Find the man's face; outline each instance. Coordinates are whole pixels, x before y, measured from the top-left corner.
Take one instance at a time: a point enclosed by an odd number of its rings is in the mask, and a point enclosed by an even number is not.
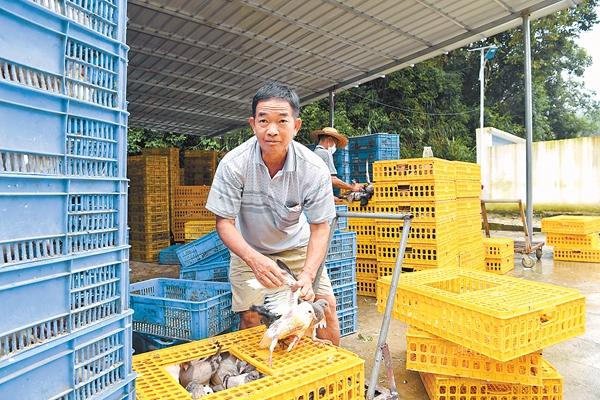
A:
[[[302,121],[298,118],[294,118],[292,108],[287,101],[280,99],[267,99],[259,102],[256,107],[256,113],[255,117],[250,117],[248,121],[256,136],[263,154],[267,154],[286,156],[288,146],[300,128]]]

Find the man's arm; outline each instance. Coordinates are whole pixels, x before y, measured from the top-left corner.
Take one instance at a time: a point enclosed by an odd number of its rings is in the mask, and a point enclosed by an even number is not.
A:
[[[257,279],[262,285],[268,288],[280,287],[284,282],[283,273],[274,261],[258,252],[249,245],[235,226],[235,220],[216,216],[216,229],[221,239],[228,248],[239,257],[251,268]]]
[[[314,301],[315,294],[312,286],[319,268],[327,253],[329,243],[328,243],[330,228],[329,222],[325,221],[321,223],[310,224],[310,235],[308,245],[306,258],[302,272],[298,276],[298,282],[295,287],[300,288],[302,298],[308,301]]]
[[[363,186],[357,183],[355,184],[350,184],[343,181],[336,176],[331,175],[332,184],[333,186],[340,189],[355,192],[360,190],[361,188]]]

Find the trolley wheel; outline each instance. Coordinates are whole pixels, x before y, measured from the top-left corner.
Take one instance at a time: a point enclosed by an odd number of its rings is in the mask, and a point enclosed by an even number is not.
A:
[[[540,248],[536,249],[535,253],[537,260],[541,260],[542,256],[542,250],[543,249]]]
[[[521,262],[523,267],[526,268],[533,268],[535,262],[533,258],[526,254],[523,254],[523,256]]]

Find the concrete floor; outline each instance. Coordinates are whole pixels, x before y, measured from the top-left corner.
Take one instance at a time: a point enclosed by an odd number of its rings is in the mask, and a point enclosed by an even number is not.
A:
[[[600,399],[600,264],[553,261],[551,248],[544,247],[542,260],[537,262],[532,270],[524,270],[520,264],[521,255],[515,256],[515,270],[508,275],[577,289],[586,296],[587,329],[584,335],[553,346],[544,350],[544,357],[554,365],[564,378],[564,400],[589,400]],[[342,339],[342,346],[354,352],[365,359],[365,373],[368,378],[371,374],[382,316],[376,309],[375,299],[359,296],[358,301],[359,313],[358,332]],[[388,339],[388,343],[392,356],[395,379],[401,399],[408,400],[424,400],[428,398],[417,372],[405,370],[405,338],[406,324],[392,319]],[[131,282],[162,276],[167,277],[178,277],[178,267],[153,264],[131,262]],[[492,237],[510,237],[522,239],[516,232],[492,232]],[[388,383],[383,367],[379,375],[379,384],[385,387]],[[534,240],[544,240],[543,235],[537,233]]]

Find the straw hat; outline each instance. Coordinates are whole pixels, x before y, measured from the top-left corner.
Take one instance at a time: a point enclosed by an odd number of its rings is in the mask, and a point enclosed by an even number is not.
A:
[[[319,136],[324,135],[329,136],[335,139],[337,143],[337,147],[342,148],[346,147],[348,143],[348,138],[344,135],[338,132],[335,128],[329,127],[324,127],[322,129],[310,132],[309,137],[316,142],[317,142]]]

